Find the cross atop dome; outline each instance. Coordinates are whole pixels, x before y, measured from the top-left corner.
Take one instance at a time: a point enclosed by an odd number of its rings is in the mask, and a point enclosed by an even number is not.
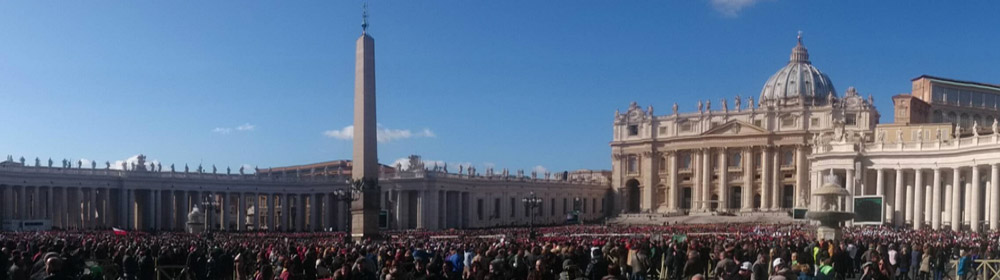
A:
[[[367,29],[368,25],[368,6],[366,1],[363,5],[362,18],[363,19],[362,24],[363,34],[366,34]]]
[[[809,59],[809,55],[807,50],[804,46],[802,39],[802,31],[799,31],[797,37],[797,45],[794,47],[790,56],[790,63],[805,63],[809,64],[810,63]]]

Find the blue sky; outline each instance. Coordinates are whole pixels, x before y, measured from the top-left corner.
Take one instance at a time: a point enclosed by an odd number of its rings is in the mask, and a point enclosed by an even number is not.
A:
[[[864,95],[874,95],[884,123],[892,122],[890,96],[909,91],[911,78],[924,74],[1000,84],[1000,37],[996,36],[998,2],[711,0],[707,1],[371,1],[371,34],[375,37],[379,122],[387,133],[379,146],[381,162],[389,164],[412,153],[440,162],[527,170],[540,166],[552,171],[609,168],[612,113],[634,101],[665,114],[675,101],[685,111],[693,111],[697,100],[757,95],[768,77],[785,64],[800,29],[815,65],[830,76],[840,94],[853,85]],[[29,158],[112,161],[142,153],[159,162],[211,166],[280,166],[350,158],[352,143],[336,132],[351,124],[355,40],[360,34],[360,1],[291,1],[269,2],[225,1],[0,1],[0,107],[3,113],[0,153]]]

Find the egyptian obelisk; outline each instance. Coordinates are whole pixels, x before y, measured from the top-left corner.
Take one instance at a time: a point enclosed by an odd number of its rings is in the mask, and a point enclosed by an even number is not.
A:
[[[379,164],[377,160],[376,109],[374,57],[374,40],[367,32],[367,6],[363,11],[362,35],[357,39],[354,105],[354,127],[353,150],[352,177],[355,182],[360,182],[361,186],[359,198],[351,203],[352,227],[352,237],[357,238],[370,237],[377,234],[380,191],[378,185]]]

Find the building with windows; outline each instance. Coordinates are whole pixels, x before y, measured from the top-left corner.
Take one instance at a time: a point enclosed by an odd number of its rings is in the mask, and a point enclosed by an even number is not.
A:
[[[811,191],[821,186],[823,175],[834,174],[851,195],[839,203],[842,209],[858,212],[868,219],[857,223],[967,230],[1000,229],[1000,133],[997,122],[1000,117],[1000,86],[924,75],[913,79],[911,92],[893,96],[893,123],[881,124],[871,95],[864,99],[852,86],[840,95],[836,92],[830,78],[813,66],[800,37],[787,64],[765,82],[758,99],[722,99],[714,109],[710,101],[699,101],[695,112],[680,112],[677,104],[667,115],[654,115],[652,105],[644,109],[633,102],[625,112],[615,112],[612,143],[612,180],[616,213],[658,213],[674,215],[710,214],[755,215],[762,213],[789,215],[794,209],[817,210],[822,206],[812,202]]]
[[[812,151],[811,143],[818,137],[837,137],[869,138],[880,117],[870,98],[863,98],[853,87],[842,93],[837,93],[830,78],[811,63],[808,52],[799,36],[798,44],[792,49],[789,61],[766,81],[758,97],[721,99],[714,108],[711,100],[699,101],[695,112],[681,112],[676,102],[668,114],[655,116],[652,105],[645,109],[633,102],[626,112],[615,112],[612,148],[612,181],[617,194],[617,211],[628,213],[726,213],[730,214],[770,212],[783,213],[789,209],[805,207],[808,202],[810,179],[808,157]]]

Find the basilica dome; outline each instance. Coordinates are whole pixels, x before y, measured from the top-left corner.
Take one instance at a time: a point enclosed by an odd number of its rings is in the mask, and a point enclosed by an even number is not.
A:
[[[832,82],[827,75],[821,72],[810,63],[808,52],[802,42],[801,33],[798,37],[798,43],[792,50],[788,64],[779,70],[767,80],[760,94],[760,101],[772,100],[795,99],[801,96],[803,101],[808,100],[824,100],[831,93],[836,95]]]

